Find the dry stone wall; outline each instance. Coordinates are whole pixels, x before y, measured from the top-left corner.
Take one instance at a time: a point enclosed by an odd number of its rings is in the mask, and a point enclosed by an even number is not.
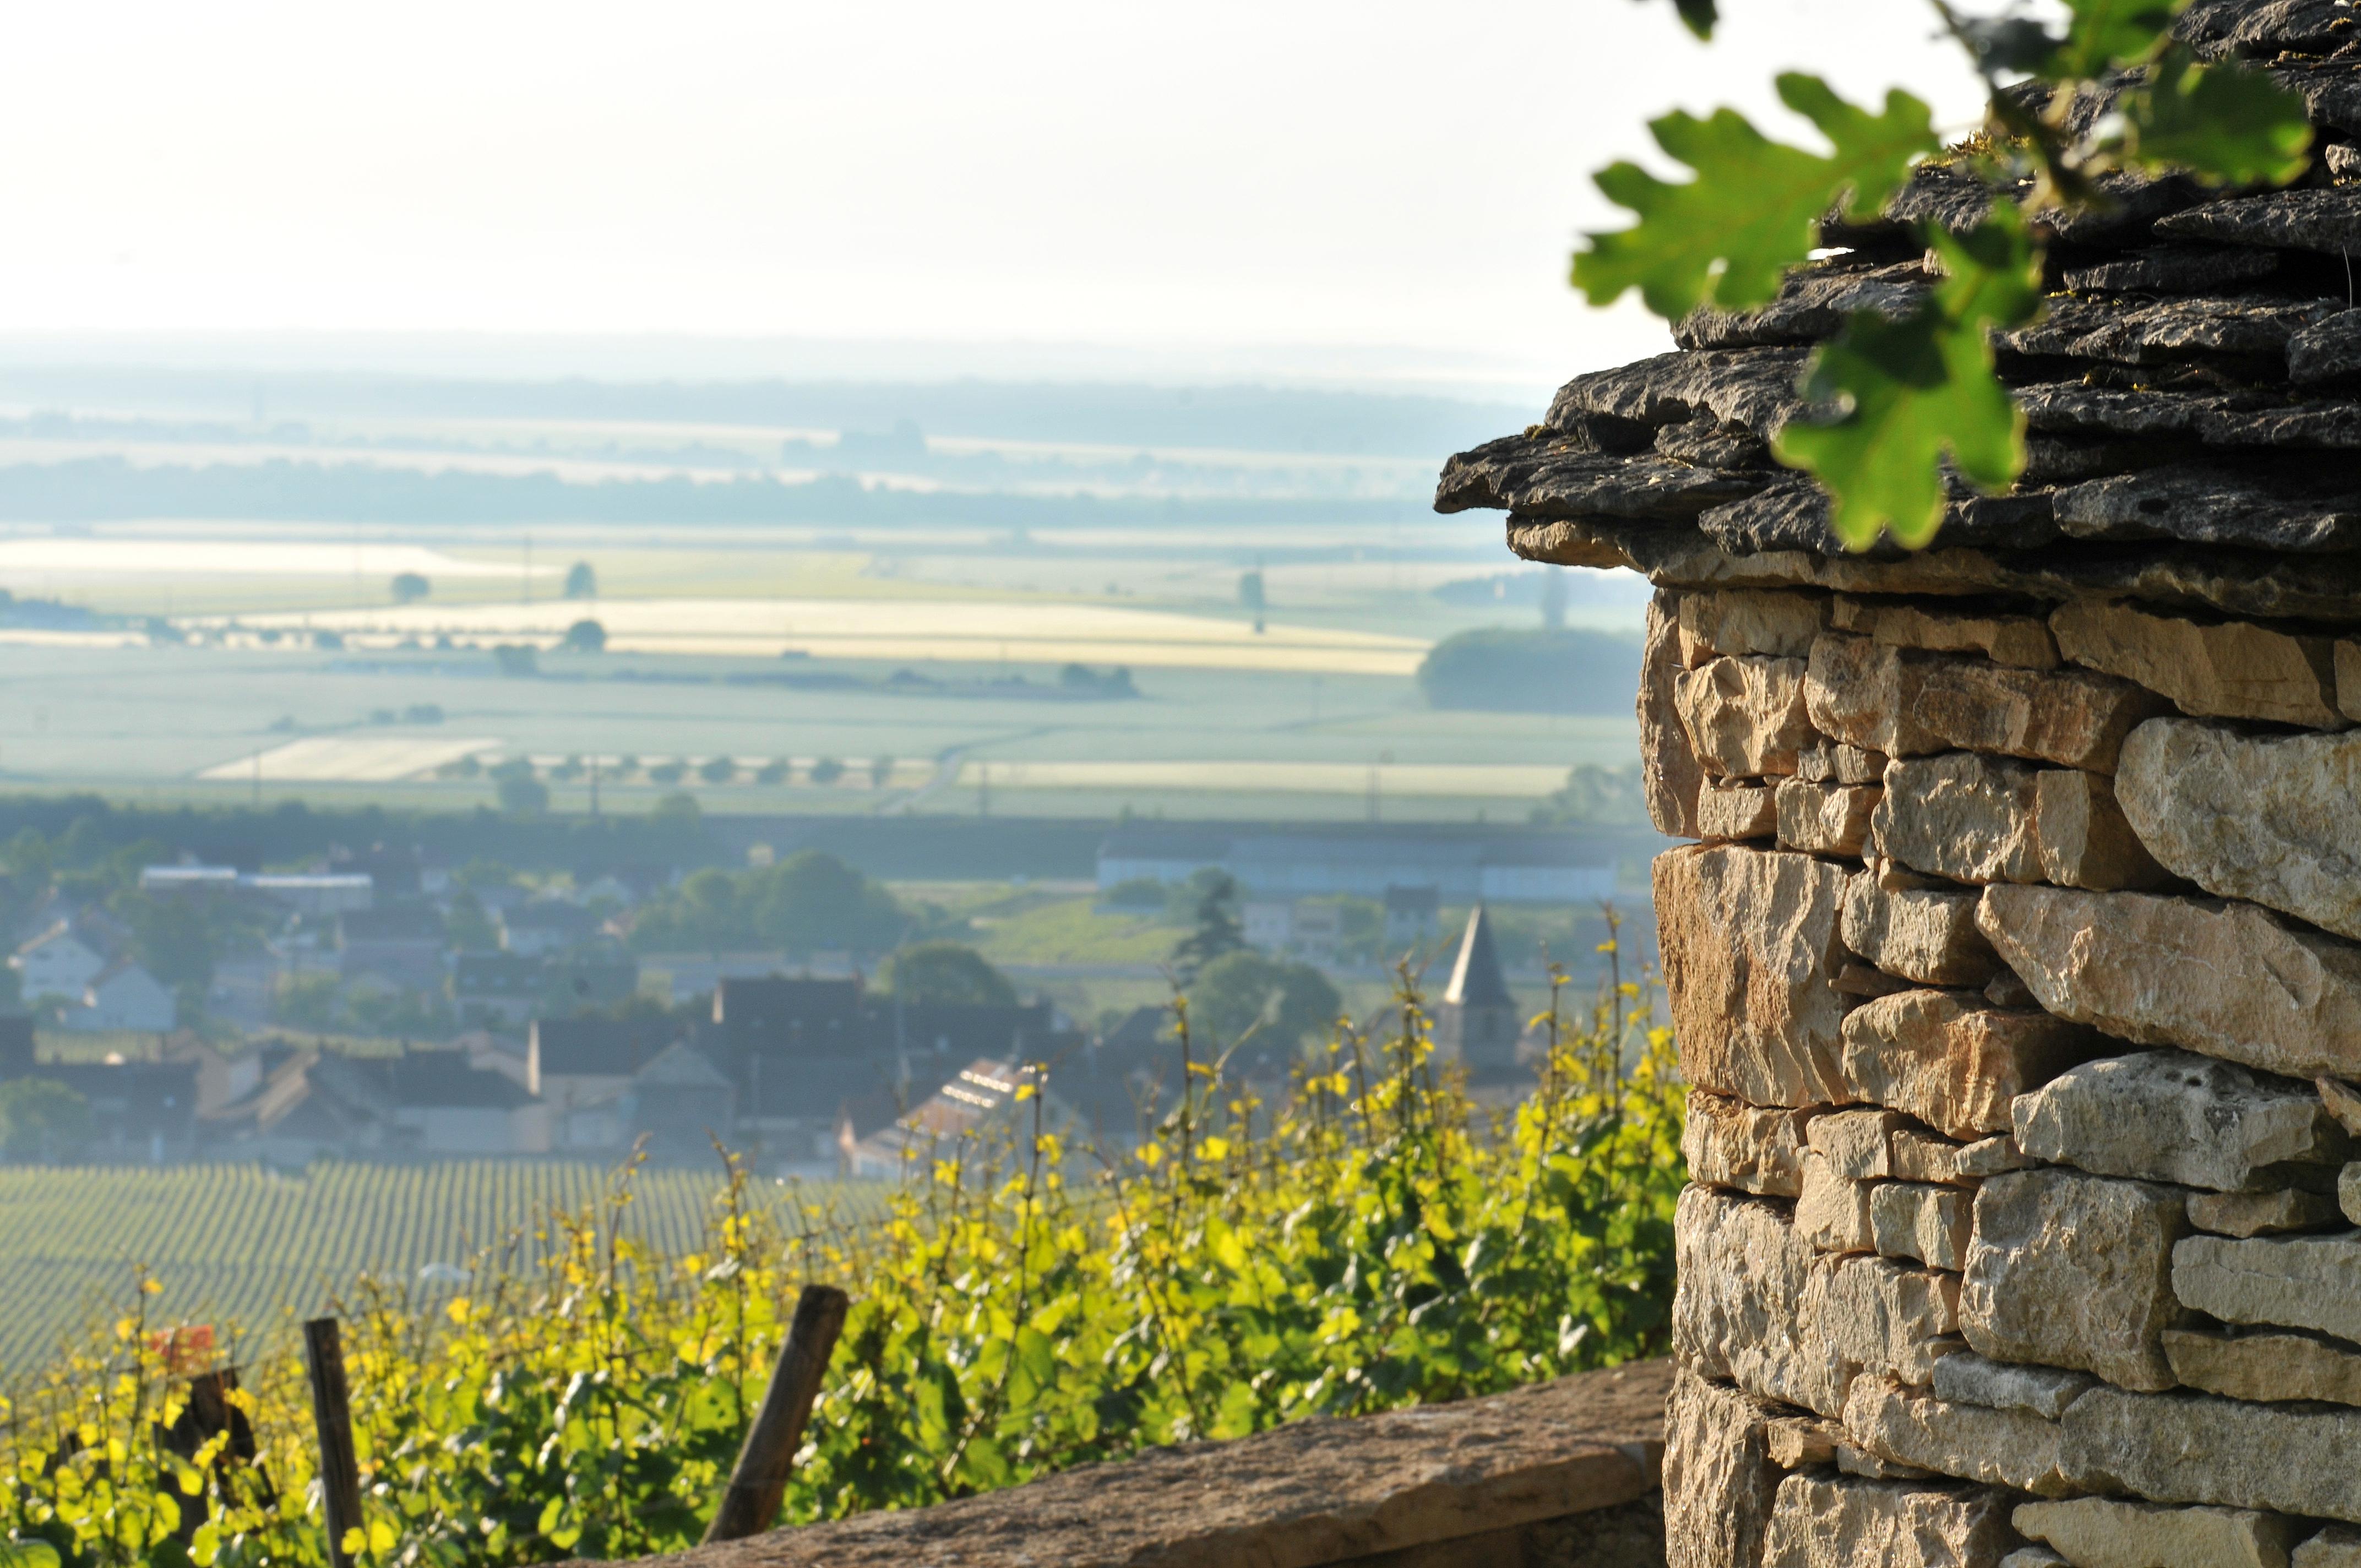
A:
[[[1846,308],[1913,309],[1931,280],[1906,230],[1871,223],[1828,236],[1840,250],[1758,313],[1685,323],[1678,352],[1570,382],[1542,424],[1452,460],[1437,506],[1507,508],[1510,547],[1537,561],[1639,568],[1655,582],[1638,706],[1652,817],[1675,847],[1653,869],[1662,960],[1690,1091],[1664,1500],[1673,1568],[2361,1568],[2361,328],[2345,258],[2360,250],[2361,48],[2344,2],[2197,0],[2182,27],[2202,53],[2247,58],[2307,93],[2322,148],[2313,174],[2284,193],[2223,192],[2121,175],[2112,214],[2053,222],[2048,318],[2000,342],[1999,366],[2029,413],[2031,466],[2013,495],[1955,494],[1933,549],[1848,554],[1828,533],[1825,496],[1768,457],[1806,354]],[[1930,170],[1896,201],[1896,213],[1961,226],[1984,200]]]

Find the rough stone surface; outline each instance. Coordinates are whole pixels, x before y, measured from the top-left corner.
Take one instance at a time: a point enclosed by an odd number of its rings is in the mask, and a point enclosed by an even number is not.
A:
[[[2361,720],[2361,642],[2340,641],[2336,646],[2334,656],[2337,675],[2339,711],[2348,719]]]
[[[2076,1568],[2068,1560],[2045,1546],[2020,1547],[2001,1559],[1999,1568]]]
[[[2281,475],[2266,483],[2246,474],[2209,464],[2175,464],[2089,479],[2054,492],[2054,514],[2061,530],[2072,538],[2115,541],[2176,538],[2293,552],[2349,551],[2361,544],[2361,495],[2353,491],[2350,476],[2291,487]],[[2309,343],[2308,334],[2298,333],[2295,343]]]
[[[1876,1183],[1840,1177],[1817,1151],[1806,1150],[1803,1159],[1802,1190],[1795,1206],[1794,1222],[1797,1235],[1819,1252],[1839,1254],[1862,1254],[1879,1252],[1872,1220],[1872,1194]]]
[[[1998,958],[1975,925],[1976,894],[1894,886],[1894,879],[1870,870],[1853,874],[1846,883],[1839,931],[1845,947],[1885,972],[1927,985],[1972,987],[1986,984],[2000,968]]]
[[[2319,1400],[2361,1407],[2361,1350],[2318,1336],[2286,1331],[2251,1331],[2235,1333],[2196,1329],[2169,1329],[2164,1335],[2164,1350],[2176,1376],[2183,1385],[2238,1399],[2267,1402]]]
[[[2099,891],[2154,888],[2169,884],[2174,879],[2144,847],[2117,803],[2114,787],[2103,775],[2063,769],[2044,771],[2037,777],[2035,828],[2038,860],[2047,882]]]
[[[2336,938],[2300,931],[2257,906],[2133,893],[2100,894],[2039,887],[1993,886],[1983,893],[1978,926],[2049,1012],[2142,1045],[2171,1045],[2292,1077],[2361,1076],[2361,951]]]
[[[2063,1419],[2065,1469],[2093,1490],[2127,1492],[2158,1502],[2213,1504],[2361,1523],[2361,1410],[2233,1401],[2202,1394],[2137,1394],[2104,1387],[2092,1389],[2070,1407]]]
[[[1776,792],[1768,784],[1727,782],[1708,776],[1697,795],[1695,836],[1708,841],[1766,839],[1776,834],[1778,823]]]
[[[2074,1489],[2059,1469],[2060,1432],[2057,1423],[2021,1410],[1952,1402],[1896,1385],[1879,1376],[1856,1377],[1848,1394],[1844,1428],[1867,1452],[1880,1458],[1964,1479],[2052,1497],[2066,1495]]]
[[[2361,1530],[2333,1525],[2299,1545],[2290,1558],[2290,1568],[2361,1568]]]
[[[2301,1531],[2295,1519],[2249,1509],[2174,1507],[2116,1498],[2087,1497],[2020,1505],[2012,1517],[2016,1530],[2061,1552],[2078,1568],[2288,1568],[2290,1549]]]
[[[1818,596],[1762,590],[1733,589],[1686,595],[1678,608],[1678,623],[1689,665],[1697,666],[1715,655],[1806,658],[1815,639],[1827,623],[1829,611],[1828,600]]]
[[[1851,1379],[1864,1370],[1889,1373],[1913,1387],[1925,1385],[1957,1330],[1958,1277],[1863,1256],[1839,1257],[1817,1253],[1798,1236],[1788,1215],[1769,1201],[1742,1198],[1692,1186],[1681,1197],[1675,1220],[1677,1283],[1672,1338],[1676,1357],[1702,1376],[1733,1382],[1751,1393],[1837,1418]]]
[[[2213,894],[2261,903],[2345,936],[2361,938],[2361,732],[2318,736],[2256,735],[2218,725],[2182,719],[2156,719],[2141,726],[2125,744],[2116,792],[2131,828],[2165,867]]]
[[[1758,1107],[1700,1090],[1689,1091],[1681,1146],[1693,1180],[1766,1196],[1795,1197],[1802,1190],[1802,1156],[1808,1124],[1815,1119],[1812,1111]]]
[[[2339,1177],[2337,1190],[2340,1208],[2346,1218],[2360,1225],[2361,1220],[2354,1217],[2361,1212],[2361,1164],[2348,1164]]]
[[[2072,1068],[2014,1103],[2014,1129],[2017,1145],[2029,1156],[2100,1174],[2138,1178],[2230,1192],[2280,1186],[2299,1176],[2290,1166],[2311,1167],[2317,1186],[2352,1153],[2352,1139],[2331,1118],[2310,1086],[2258,1074],[2234,1064],[2174,1049],[2092,1060]]]
[[[2361,372],[2361,312],[2347,309],[2294,334],[2288,345],[2287,356],[2290,380],[2300,385],[2343,379]]]
[[[1731,1387],[1711,1383],[1684,1370],[1675,1375],[1665,1413],[1665,1448],[1663,1475],[1666,1510],[1666,1568],[1756,1568],[1783,1472],[1770,1458],[1770,1413],[1761,1402]]]
[[[1876,1184],[1870,1191],[1870,1216],[1874,1250],[1883,1256],[1924,1262],[1928,1267],[1954,1271],[1964,1269],[1972,1220],[1973,1191],[1963,1187],[1892,1181]]]
[[[2178,238],[2210,240],[2225,244],[2320,250],[2333,256],[2361,249],[2361,189],[2282,191],[2209,203],[2158,220],[2154,227],[2158,235]]]
[[[1993,752],[2101,772],[2112,772],[2122,739],[2135,725],[2166,707],[2162,700],[2127,682],[2081,670],[2047,672],[1891,645],[1871,638],[1830,632],[1815,641],[1806,674],[1806,704],[1813,726],[1839,740],[1901,758],[1959,749]]]
[[[2275,252],[2194,246],[2159,246],[2134,252],[2123,258],[2066,271],[2063,280],[2067,288],[2079,292],[2116,291],[2188,291],[2267,279],[2278,270],[2280,259]]]
[[[1962,1144],[1911,1127],[1898,1130],[1892,1139],[1892,1175],[1897,1179],[1949,1184],[1971,1184],[1992,1176],[2024,1168],[2028,1162],[2011,1135],[2002,1135]]]
[[[2039,771],[2027,764],[1967,751],[1924,758],[1897,758],[1887,765],[1883,795],[1872,817],[1870,844],[1876,853],[1927,873],[1972,884],[2037,882],[2044,876],[2035,823]]]
[[[2078,664],[2130,680],[2171,699],[2185,714],[2341,728],[2345,720],[2337,709],[2331,640],[2321,636],[2295,636],[2238,620],[2210,625],[2185,618],[2156,614],[2125,603],[2078,601],[2057,609],[2049,622],[2063,654]]]
[[[2182,1304],[2228,1322],[2315,1330],[2350,1340],[2361,1340],[2361,1233],[2332,1235],[2292,1235],[2236,1239],[2208,1235],[2191,1235],[2173,1248],[2172,1288]]]
[[[2106,1179],[2058,1169],[2033,1169],[1991,1179],[1977,1192],[1974,1229],[1961,1295],[1960,1327],[1970,1345],[1985,1357],[2087,1371],[2122,1387],[2153,1390],[2175,1385],[2158,1337],[2178,1312],[2172,1288],[2174,1244],[2187,1233],[2183,1191],[2149,1183]]]
[[[1776,791],[1777,839],[1783,847],[1820,855],[1858,857],[1866,840],[1871,815],[1883,795],[1878,785],[1822,784],[1792,778],[1781,781]]]
[[[2023,1410],[2048,1421],[2058,1420],[2073,1399],[2094,1385],[2095,1379],[2084,1373],[1998,1362],[1969,1351],[1946,1357],[1936,1365],[1932,1385],[1936,1396],[1944,1400],[2003,1409]]]
[[[2020,1540],[2008,1520],[2010,1501],[2004,1494],[1979,1487],[1871,1480],[1804,1472],[1782,1482],[1765,1544],[1763,1568],[1993,1568]]]
[[[2201,1193],[2192,1195],[2187,1203],[2191,1223],[2201,1231],[2243,1238],[2261,1234],[2320,1229],[2336,1223],[2342,1216],[2337,1200],[2328,1194],[2290,1188],[2271,1191]]]
[[[1636,705],[1642,762],[1642,791],[1652,822],[1660,832],[1674,838],[1698,838],[1697,802],[1703,773],[1690,745],[1675,701],[1675,683],[1682,672],[1677,612],[1680,596],[1660,589],[1653,598],[1646,613],[1642,667]]]
[[[1882,644],[1929,651],[1981,654],[2002,665],[2034,670],[2053,670],[2061,663],[2059,652],[2044,620],[2029,616],[1972,613],[1928,607],[1919,602],[1865,599],[1841,595],[1835,600],[1830,623],[1839,630],[1867,636]]]
[[[884,1511],[681,1553],[664,1560],[682,1568],[1010,1568],[1053,1563],[1063,1568],[1311,1568],[1631,1502],[1656,1488],[1670,1365],[1655,1361],[1586,1374],[1498,1396],[1350,1420],[1307,1419],[1246,1439],[1153,1449],[1123,1462],[1086,1465],[1024,1486],[917,1509]]]
[[[1890,1145],[1892,1135],[1906,1124],[1899,1113],[1883,1109],[1856,1109],[1827,1112],[1814,1118],[1807,1134],[1811,1149],[1834,1175],[1855,1180],[1875,1180],[1893,1175]]]
[[[1837,866],[1802,855],[1715,846],[1668,851],[1654,861],[1655,899],[1662,959],[1685,1078],[1690,1084],[1760,1105],[1831,1104],[1849,1099],[1840,1065],[1844,1001],[1829,982],[1843,960],[1837,916],[1846,873]]]
[[[1800,750],[1815,739],[1803,703],[1803,660],[1722,656],[1675,676],[1673,699],[1695,754],[1706,771],[1730,778],[1794,773]]]
[[[1865,1002],[1842,1025],[1842,1074],[1850,1092],[1838,1098],[1862,1100],[1910,1113],[1949,1137],[1970,1142],[2012,1130],[2011,1102],[2093,1053],[2099,1042],[2089,1032],[2041,1013],[2011,1012],[1989,1007],[1972,992],[1918,990]]]
[[[1796,776],[1813,783],[1851,784],[1881,784],[1887,759],[1884,754],[1843,742],[1822,741],[1800,753]]]

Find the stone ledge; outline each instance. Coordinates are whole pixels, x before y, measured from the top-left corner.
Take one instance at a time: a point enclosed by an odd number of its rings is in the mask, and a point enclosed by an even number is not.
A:
[[[1242,1440],[1153,1449],[1125,1461],[1083,1466],[1017,1487],[914,1510],[882,1512],[643,1561],[678,1568],[1316,1568],[1378,1558],[1389,1565],[1457,1561],[1415,1550],[1459,1541],[1493,1542],[1519,1527],[1633,1503],[1658,1488],[1671,1363],[1659,1360],[1577,1376],[1493,1397],[1347,1420],[1310,1419]]]

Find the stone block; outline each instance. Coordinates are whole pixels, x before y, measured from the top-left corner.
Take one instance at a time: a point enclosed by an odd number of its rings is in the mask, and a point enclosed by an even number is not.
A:
[[[2038,859],[2046,880],[2058,884],[2101,891],[2169,886],[2174,877],[2151,856],[2128,823],[2107,777],[2077,770],[2046,770],[2037,776],[2035,804],[2035,825]]]
[[[1804,663],[1802,660],[1722,656],[1693,670],[1682,671],[1674,677],[1674,702],[1693,752],[1707,773],[1730,778],[1795,773],[1800,751],[1816,739],[1806,714],[1803,697]]]
[[[1675,701],[1675,681],[1683,669],[1676,617],[1680,595],[1659,588],[1646,611],[1642,657],[1637,700],[1642,773],[1642,790],[1651,820],[1658,831],[1674,838],[1698,838],[1697,809],[1703,772],[1690,746]]]
[[[2290,1559],[2290,1568],[2361,1568],[2361,1530],[2332,1525],[2297,1546]]]
[[[1682,1148],[1692,1179],[1708,1185],[1734,1189],[1765,1196],[1795,1198],[1802,1190],[1801,1162],[1807,1125],[1815,1118],[1812,1110],[1758,1107],[1694,1088],[1687,1094]]]
[[[2010,1135],[1999,1135],[1969,1143],[1955,1142],[1915,1128],[1897,1130],[1891,1142],[1892,1176],[1899,1180],[1971,1185],[1989,1177],[2021,1168],[2029,1163]]]
[[[1994,1361],[1970,1351],[1946,1357],[1935,1366],[1932,1387],[1937,1397],[1952,1402],[2025,1411],[2048,1421],[2057,1421],[2074,1399],[2095,1384],[2095,1379],[2084,1373]]]
[[[1820,1253],[1864,1254],[1878,1252],[1871,1215],[1871,1195],[1875,1183],[1847,1179],[1835,1173],[1828,1160],[1808,1149],[1802,1160],[1802,1191],[1795,1203],[1794,1220],[1797,1234]]]
[[[1803,1106],[1847,1102],[1840,1063],[1845,1001],[1830,983],[1845,959],[1837,920],[1846,872],[1840,867],[1806,856],[1728,846],[1674,850],[1657,857],[1653,872],[1660,951],[1684,1076],[1690,1084],[1760,1105]]]
[[[1838,991],[1845,995],[1862,998],[1874,998],[1893,994],[1910,988],[1910,982],[1862,962],[1850,960],[1839,971],[1832,983]]]
[[[2314,1086],[2329,1113],[2349,1133],[2361,1136],[2361,1090],[2333,1077],[2322,1076],[2314,1078]]]
[[[2294,635],[2244,621],[2212,623],[2146,610],[2121,601],[2077,600],[2054,611],[2049,623],[2062,654],[2077,664],[2135,682],[2170,699],[2183,713],[2332,728],[2345,722],[2336,706],[2336,680],[2331,638]]]
[[[2020,1409],[1958,1403],[1898,1386],[1874,1374],[1856,1377],[1848,1393],[1843,1426],[1853,1440],[1872,1455],[1959,1478],[2050,1497],[2066,1496],[2074,1489],[2059,1469],[2061,1433],[2057,1423]]]
[[[2290,1188],[2254,1192],[2208,1192],[2191,1195],[2186,1207],[2191,1224],[2202,1231],[2242,1238],[2257,1235],[2320,1229],[2336,1223],[2342,1216],[2338,1201],[2328,1194]]]
[[[2257,735],[2194,720],[2166,718],[2143,723],[2125,743],[2114,788],[2128,825],[2163,867],[2218,895],[2251,900],[2347,937],[2361,938],[2361,731],[2333,735]]]
[[[1863,1479],[1808,1472],[1790,1475],[1781,1483],[1764,1547],[1763,1568],[1997,1568],[2002,1557],[2018,1544],[2019,1538],[2009,1521],[2010,1499],[2004,1494],[1981,1487]]]
[[[2099,1043],[2090,1031],[2039,1012],[2015,1012],[1991,1008],[1972,991],[1915,990],[1863,1003],[1842,1024],[1841,1070],[1847,1091],[1829,1099],[1862,1101],[1907,1113],[1950,1138],[1969,1142],[2012,1130],[2011,1102],[2092,1054]]]
[[[1979,927],[2048,1011],[2137,1044],[2174,1046],[2295,1078],[2361,1076],[2361,950],[2339,939],[2297,929],[2256,905],[2149,894],[1998,885],[1985,889],[1978,912]]]
[[[2349,1340],[2361,1340],[2361,1234],[2347,1233],[2331,1235],[2286,1235],[2240,1239],[2209,1235],[2190,1235],[2172,1249],[2171,1285],[2181,1304],[2229,1322],[2314,1330]]]
[[[1678,609],[1678,625],[1686,646],[1693,650],[1688,662],[1695,667],[1716,655],[1758,655],[1800,659],[1807,657],[1812,643],[1827,623],[1830,606],[1826,597],[1807,592],[1749,589],[1697,591],[1684,596]]]
[[[2337,1191],[2340,1209],[2345,1216],[2357,1224],[2361,1224],[2361,1164],[2348,1164],[2339,1175]]]
[[[1967,752],[1951,752],[1927,758],[1897,758],[1887,766],[1883,795],[1872,814],[1869,843],[1878,854],[1927,874],[1972,884],[2039,882],[2043,876],[2036,819],[2039,771],[2027,764]]]
[[[2361,1407],[2361,1350],[2312,1334],[2269,1330],[2235,1333],[2183,1327],[2164,1331],[2163,1343],[2168,1360],[2180,1384],[2235,1399],[2263,1402],[2318,1400]]]
[[[2013,1521],[2018,1532],[2050,1545],[2079,1568],[2288,1568],[2291,1546],[2302,1531],[2298,1522],[2283,1516],[2247,1509],[2204,1507],[2174,1507],[2119,1498],[2084,1497],[2025,1504],[2015,1508]]]
[[[1864,1370],[1883,1371],[1911,1386],[1926,1385],[1938,1360],[1956,1347],[1958,1278],[1872,1257],[1818,1255],[1800,1238],[1788,1213],[1773,1202],[1691,1187],[1682,1193],[1675,1218],[1677,1284],[1673,1320],[1674,1353],[1700,1375],[1733,1383],[1751,1393],[1836,1419],[1851,1379]]]
[[[1958,749],[1993,752],[2099,772],[2112,772],[2122,739],[2136,723],[2169,708],[2162,699],[2126,682],[2081,671],[2043,672],[1883,644],[1870,638],[1830,632],[1814,642],[1806,673],[1805,702],[1815,728],[1839,740],[1900,758]]]
[[[1893,878],[1864,870],[1846,882],[1839,932],[1845,947],[1885,972],[1926,985],[1971,987],[1986,984],[2001,968],[1998,958],[1975,925],[1977,894],[1893,887]]]
[[[1835,1175],[1856,1180],[1880,1179],[1893,1175],[1889,1139],[1906,1122],[1899,1113],[1880,1108],[1827,1111],[1813,1119],[1806,1135],[1811,1148]]]
[[[1697,837],[1707,841],[1768,839],[1776,834],[1778,822],[1775,789],[1771,784],[1725,781],[1708,776],[1699,788],[1697,805]]]
[[[1783,848],[1821,855],[1858,857],[1865,844],[1871,816],[1883,795],[1881,785],[1817,784],[1792,778],[1781,781],[1776,790],[1777,838]]]
[[[1958,1271],[1964,1269],[1972,1221],[1973,1191],[1964,1187],[1893,1181],[1877,1184],[1870,1191],[1870,1215],[1874,1250],[1882,1256],[1919,1261],[1933,1268]]]
[[[2340,641],[2335,646],[2334,657],[2339,710],[2346,719],[2361,721],[2361,642]]]
[[[2361,1410],[2235,1401],[2202,1394],[2139,1394],[2101,1386],[2076,1400],[2063,1417],[2063,1468],[2093,1491],[2127,1492],[2158,1502],[2211,1504],[2361,1523]]]
[[[1797,777],[1815,783],[1850,784],[1880,784],[1888,758],[1883,753],[1843,742],[1823,740],[1799,752]]]
[[[2055,670],[2062,663],[2054,639],[2044,620],[2030,616],[1976,613],[1929,608],[1918,602],[1866,599],[1849,596],[1837,597],[1830,623],[1835,630],[1864,635],[1882,644],[1938,652],[1980,654],[2002,665],[2032,670]]]
[[[2158,1337],[2179,1312],[2173,1290],[2174,1245],[2187,1233],[2183,1191],[2154,1184],[2102,1179],[2058,1169],[2033,1169],[1993,1178],[1980,1187],[1961,1297],[1960,1326],[1971,1348],[1990,1358],[2086,1371],[2125,1388],[2164,1389],[2175,1385]]]
[[[2001,1560],[1999,1568],[2076,1568],[2068,1560],[2045,1546],[2026,1546],[2010,1552]]]
[[[1789,1414],[1774,1418],[1768,1427],[1767,1452],[1772,1462],[1784,1471],[1833,1463],[1845,1437],[1840,1427],[1821,1418]]]
[[[2160,1049],[2080,1063],[2014,1103],[2015,1139],[2026,1155],[2098,1174],[2138,1178],[2230,1192],[2281,1187],[2311,1171],[2312,1185],[2326,1188],[2328,1167],[2340,1165],[2353,1153],[2353,1140],[2329,1115],[2309,1085],[2257,1074],[2238,1065],[2179,1050]]]
[[[1732,1387],[1710,1383],[1684,1369],[1675,1375],[1665,1414],[1664,1495],[1666,1568],[1756,1568],[1761,1563],[1763,1541],[1784,1473],[1768,1453],[1772,1417],[1762,1403]]]

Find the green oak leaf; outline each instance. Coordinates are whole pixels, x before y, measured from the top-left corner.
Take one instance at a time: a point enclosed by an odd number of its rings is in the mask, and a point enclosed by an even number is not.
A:
[[[1675,0],[1675,5],[1683,22],[1695,36],[1701,39],[1710,39],[1718,19],[1716,0]]]
[[[1675,321],[1703,303],[1736,310],[1774,299],[1784,271],[1806,259],[1817,240],[1817,221],[1840,203],[1853,217],[1872,216],[1905,180],[1914,160],[1938,148],[1928,105],[1905,92],[1889,91],[1883,112],[1875,115],[1843,101],[1817,77],[1790,71],[1776,78],[1781,101],[1816,126],[1834,149],[1828,156],[1770,140],[1735,110],[1723,108],[1703,120],[1678,111],[1650,123],[1658,146],[1697,174],[1686,183],[1669,183],[1626,161],[1609,165],[1594,178],[1605,195],[1639,214],[1639,224],[1626,230],[1586,236],[1589,243],[1573,260],[1572,280],[1595,306],[1607,304],[1636,287],[1650,311]]]
[[[1782,463],[1814,474],[1833,497],[1832,526],[1849,548],[1866,549],[1883,529],[1906,548],[1920,548],[1934,537],[1943,512],[1945,456],[1968,481],[1989,492],[2011,486],[2025,466],[2024,416],[1995,373],[1990,333],[2030,320],[2041,304],[2039,261],[2015,208],[2003,204],[1967,236],[1929,233],[1947,276],[1918,312],[1896,321],[1868,312],[1851,313],[1838,336],[1815,353],[1801,387],[1807,398],[1839,404],[1840,416],[1824,422],[1790,422],[1773,448]]]
[[[2066,0],[2071,16],[2057,49],[2037,72],[2048,81],[2076,81],[2101,77],[2115,65],[2134,63],[2145,59],[2161,45],[2184,0]]]
[[[2150,82],[2126,98],[2124,108],[2123,159],[2154,169],[2179,169],[2210,184],[2284,183],[2300,176],[2308,165],[2312,136],[2302,96],[2279,86],[2262,72],[2234,64],[2204,66],[2176,48],[2156,65]]]

